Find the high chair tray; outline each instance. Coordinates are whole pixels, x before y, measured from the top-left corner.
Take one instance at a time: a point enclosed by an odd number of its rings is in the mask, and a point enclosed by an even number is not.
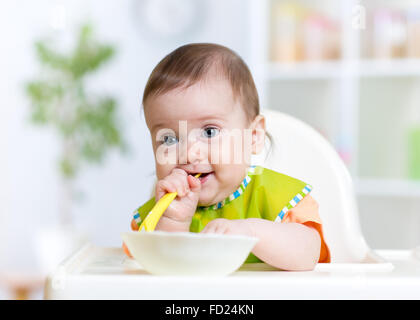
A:
[[[134,260],[127,258],[121,248],[106,248],[86,245],[62,263],[47,279],[45,287],[45,299],[52,299],[214,299],[362,299],[420,299],[420,257],[409,250],[385,250],[376,252],[388,262],[318,264],[315,270],[307,272],[290,272],[277,270],[263,263],[243,265],[237,272],[225,277],[200,277],[154,276],[143,270]]]

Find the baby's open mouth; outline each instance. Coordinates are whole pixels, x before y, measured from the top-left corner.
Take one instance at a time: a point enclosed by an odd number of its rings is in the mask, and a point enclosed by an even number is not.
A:
[[[200,176],[197,178],[203,183],[208,179],[206,178],[214,172],[212,170],[211,172],[201,173],[200,172]],[[190,173],[190,175],[194,176],[198,174],[198,172],[196,173]]]

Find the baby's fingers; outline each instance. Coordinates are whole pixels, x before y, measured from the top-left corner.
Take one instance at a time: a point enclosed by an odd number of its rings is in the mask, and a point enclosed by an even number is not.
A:
[[[220,224],[218,220],[214,220],[210,222],[209,222],[201,232],[204,233],[212,233],[223,234],[225,231],[226,227],[221,223]]]
[[[190,190],[195,193],[199,193],[201,190],[201,181],[197,178],[190,175],[187,178]]]
[[[186,176],[177,176],[175,179],[171,180],[171,182],[176,188],[176,192],[177,192],[179,197],[183,197],[187,195],[189,191],[189,188]]]
[[[156,186],[156,201],[157,201],[164,195],[169,192],[176,192],[177,190],[176,186],[172,182],[165,180],[159,180]]]
[[[215,230],[215,226],[210,224],[209,224],[200,232],[203,233],[215,233],[214,230]]]

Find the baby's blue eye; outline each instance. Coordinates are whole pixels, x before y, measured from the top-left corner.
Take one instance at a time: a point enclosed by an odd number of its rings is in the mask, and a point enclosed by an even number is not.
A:
[[[203,130],[203,136],[207,138],[212,138],[218,135],[220,130],[217,128],[212,127],[208,127]]]
[[[164,136],[162,140],[165,145],[170,146],[178,142],[178,139],[174,136]]]

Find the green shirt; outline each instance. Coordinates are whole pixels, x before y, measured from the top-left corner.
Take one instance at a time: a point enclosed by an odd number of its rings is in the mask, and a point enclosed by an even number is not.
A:
[[[224,200],[211,206],[205,207],[198,206],[192,220],[190,227],[190,232],[201,232],[206,225],[211,221],[218,218],[233,219],[257,218],[280,222],[288,210],[292,208],[312,190],[311,186],[295,178],[258,166],[251,166],[248,171],[246,176],[236,191]],[[155,198],[154,197],[134,211],[134,218],[139,226],[155,204]],[[247,263],[254,262],[261,262],[261,260],[251,253],[246,260]]]

